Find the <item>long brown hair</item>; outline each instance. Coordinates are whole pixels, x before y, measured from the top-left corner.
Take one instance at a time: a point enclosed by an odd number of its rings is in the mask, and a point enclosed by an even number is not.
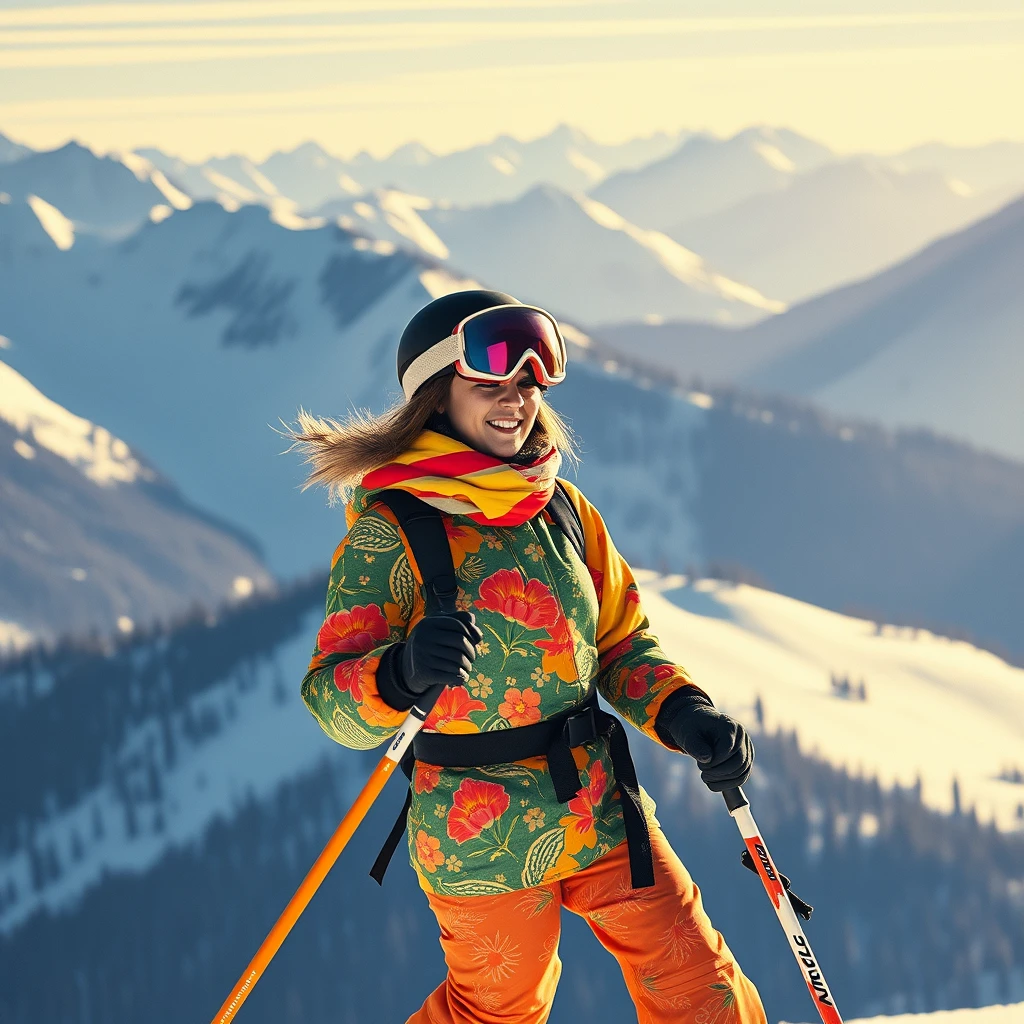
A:
[[[392,462],[409,448],[439,409],[449,401],[452,374],[426,382],[411,398],[394,406],[379,416],[364,410],[356,410],[343,420],[316,417],[302,409],[297,413],[298,431],[288,427],[281,433],[292,441],[288,451],[298,449],[304,456],[303,461],[313,467],[301,490],[317,485],[327,486],[331,505],[347,500],[353,489],[367,472]],[[570,428],[554,409],[542,401],[533,428],[523,447],[523,452],[545,452],[553,445],[564,457],[575,465],[579,460],[575,439]]]

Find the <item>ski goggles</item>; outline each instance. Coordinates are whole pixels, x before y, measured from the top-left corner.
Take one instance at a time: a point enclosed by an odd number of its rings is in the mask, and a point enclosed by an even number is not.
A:
[[[539,382],[545,385],[557,384],[565,378],[567,348],[554,316],[539,307],[512,304],[492,307],[475,313],[461,321],[450,336],[437,343],[412,361],[403,378],[403,387],[407,400],[433,375],[454,364],[455,372],[469,380],[480,382],[507,382],[529,361]]]

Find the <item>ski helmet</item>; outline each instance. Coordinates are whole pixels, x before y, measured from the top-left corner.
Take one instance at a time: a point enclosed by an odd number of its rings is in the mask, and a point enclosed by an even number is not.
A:
[[[501,305],[522,305],[519,301],[510,295],[498,291],[475,289],[450,293],[433,300],[417,312],[409,322],[401,336],[397,358],[397,370],[400,385],[413,360],[452,334],[458,324],[467,317],[482,310]],[[453,364],[432,375],[428,380],[454,373]]]

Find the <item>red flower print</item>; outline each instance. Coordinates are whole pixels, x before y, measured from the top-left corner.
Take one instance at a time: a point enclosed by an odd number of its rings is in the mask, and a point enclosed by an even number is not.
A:
[[[548,588],[540,580],[532,579],[525,583],[520,570],[501,569],[482,581],[479,588],[480,599],[474,602],[477,608],[498,612],[510,621],[516,622],[529,629],[543,629],[553,624],[558,616],[558,604]]]
[[[336,687],[340,692],[350,692],[352,699],[358,702],[363,699],[362,684],[361,677],[364,659],[360,658],[355,658],[340,663],[333,668],[333,680]]]
[[[542,667],[545,672],[555,672],[562,680],[571,681],[577,678],[574,656],[575,646],[570,621],[561,617],[547,629],[550,640],[536,640],[533,645],[545,652],[542,661]]]
[[[416,793],[427,793],[432,792],[437,785],[440,779],[441,771],[440,767],[417,762],[414,778],[414,788]]]
[[[566,851],[570,854],[578,853],[584,846],[592,849],[596,842],[595,809],[601,802],[607,787],[607,775],[599,759],[590,768],[588,785],[578,791],[577,796],[570,800],[567,806],[571,813],[560,819],[559,823],[566,827]]]
[[[514,726],[531,724],[540,721],[541,715],[539,708],[541,698],[539,694],[531,688],[520,690],[516,688],[506,689],[504,702],[499,705],[498,712],[501,717],[506,719]]]
[[[453,795],[453,805],[447,817],[447,835],[460,844],[479,836],[482,831],[494,824],[509,807],[510,798],[504,787],[496,783],[466,778]]]
[[[602,600],[603,596],[603,588],[604,574],[602,571],[587,567],[593,581],[599,604]]]
[[[649,683],[648,679],[651,673],[651,665],[641,665],[633,670],[629,675],[626,682],[625,692],[627,697],[631,699],[639,699],[643,697],[647,694],[649,687]]]
[[[470,712],[486,709],[486,704],[471,697],[465,685],[445,689],[437,701],[424,723],[424,727],[438,731],[462,733],[479,731],[477,726],[470,721]]]
[[[350,610],[333,613],[327,617],[318,634],[317,645],[322,653],[333,653],[352,652],[365,653],[378,646],[378,642],[386,639],[389,631],[388,622],[377,605],[371,604],[364,606],[356,606]]]
[[[626,603],[631,603],[635,605],[639,605],[640,599],[638,589],[635,583],[631,583],[627,587],[625,595],[625,599]]]
[[[438,866],[444,863],[444,855],[440,850],[440,839],[429,835],[423,829],[419,829],[416,836],[415,845],[417,859],[427,872],[435,873]]]

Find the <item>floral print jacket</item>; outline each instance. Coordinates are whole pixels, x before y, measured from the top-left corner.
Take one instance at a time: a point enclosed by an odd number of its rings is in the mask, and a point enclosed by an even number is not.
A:
[[[423,726],[444,733],[473,733],[531,724],[578,704],[594,679],[600,695],[630,723],[660,744],[654,720],[667,695],[692,684],[686,672],[666,657],[649,631],[632,573],[612,543],[600,515],[573,485],[564,483],[584,525],[587,563],[582,563],[571,543],[544,513],[515,528],[480,527],[464,516],[444,517],[459,584],[458,607],[471,610],[484,634],[468,685],[447,688]],[[584,867],[626,839],[606,738],[601,737],[573,750],[583,786],[567,805],[557,800],[544,757],[471,769],[448,769],[416,762],[407,831],[410,860],[427,892],[472,896],[517,890],[563,878]],[[305,702],[329,737],[350,748],[371,748],[393,735],[407,715],[383,702],[376,685],[375,672],[387,645],[401,641],[424,614],[421,576],[391,510],[377,502],[360,515],[334,554],[324,620],[301,692]],[[648,816],[653,817],[653,802],[643,793]]]

